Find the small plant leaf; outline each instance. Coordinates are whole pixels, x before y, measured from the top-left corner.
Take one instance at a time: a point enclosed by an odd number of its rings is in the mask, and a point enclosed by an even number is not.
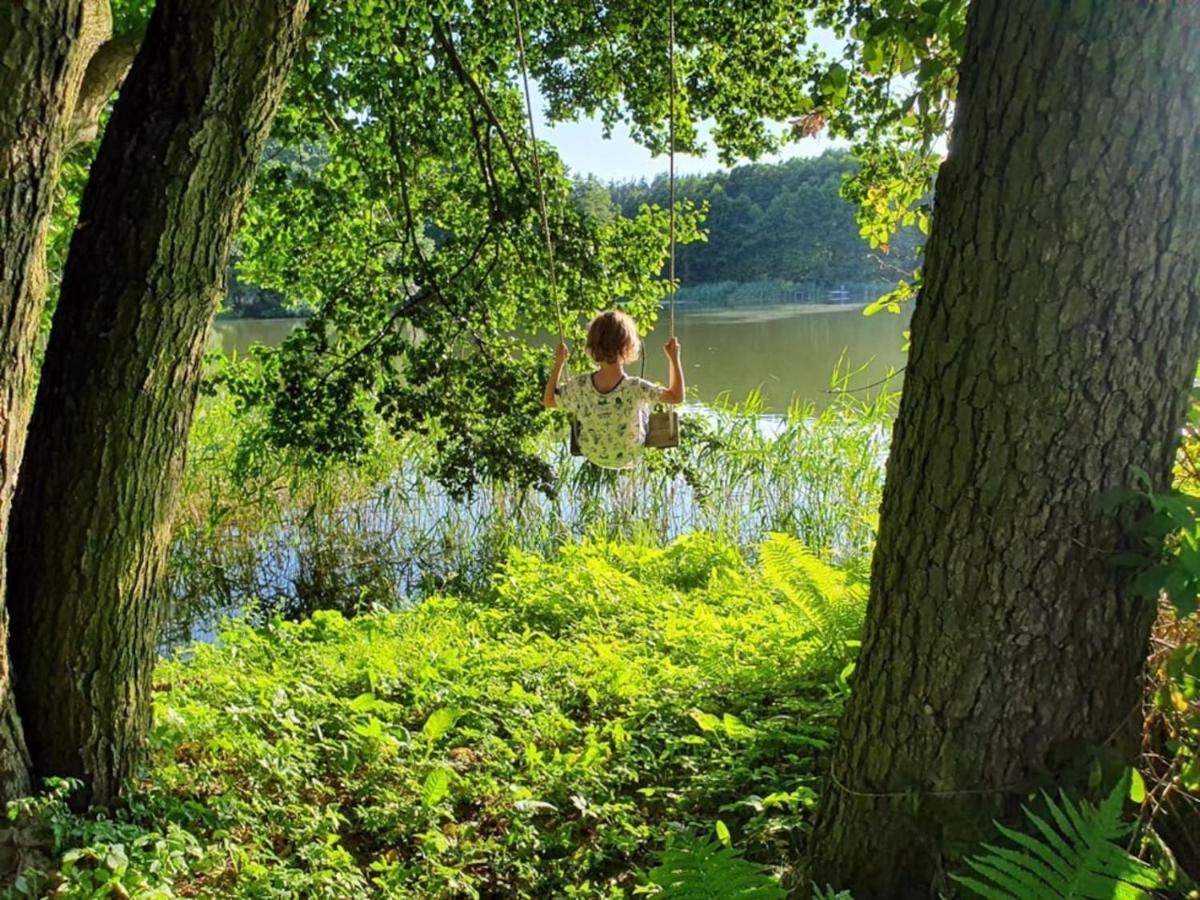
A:
[[[1133,770],[1130,781],[1129,792],[1129,799],[1136,804],[1140,804],[1144,802],[1146,795],[1145,783],[1141,774],[1137,770]]]
[[[446,768],[438,767],[431,770],[426,776],[423,783],[420,797],[422,805],[428,808],[434,807],[448,794],[450,785],[450,773]]]
[[[727,847],[732,847],[731,835],[728,826],[721,820],[717,820],[715,824],[715,832],[720,843]]]
[[[453,729],[463,712],[459,709],[446,707],[438,709],[430,715],[422,728],[421,734],[428,742],[433,743]]]

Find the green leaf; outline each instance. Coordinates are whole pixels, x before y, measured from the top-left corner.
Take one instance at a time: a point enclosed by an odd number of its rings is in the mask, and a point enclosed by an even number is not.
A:
[[[722,720],[715,715],[709,714],[695,708],[689,711],[689,715],[696,723],[699,728],[705,732],[713,732],[719,730],[722,726]]]
[[[429,743],[433,743],[452,730],[464,711],[456,708],[447,707],[438,709],[429,716],[422,728],[421,734]]]
[[[726,734],[731,738],[735,740],[742,741],[749,740],[755,737],[757,733],[754,728],[748,726],[735,716],[726,712],[722,717],[721,724]]]
[[[997,856],[991,856],[988,862],[972,859],[966,861],[970,867],[1006,892],[1006,896],[1017,897],[1036,895],[1042,884],[1032,878],[1020,864],[1007,861]]]
[[[668,900],[700,900],[704,898],[720,898],[724,900],[782,900],[787,894],[763,867],[742,858],[741,852],[733,848],[683,835],[659,854],[659,865],[648,874],[649,882],[660,889],[656,896]]]
[[[727,847],[732,847],[731,835],[728,826],[721,820],[717,820],[715,824],[715,832],[720,843]]]
[[[513,802],[513,808],[519,811],[535,813],[540,812],[557,813],[558,809],[555,805],[547,802],[531,799],[524,799]]]
[[[428,808],[434,807],[448,794],[451,777],[450,771],[442,766],[433,769],[427,774],[422,786],[420,797],[422,805]]]
[[[1056,900],[1067,897],[1105,898],[1146,896],[1141,889],[1161,886],[1156,872],[1117,843],[1133,828],[1121,819],[1125,800],[1139,790],[1134,787],[1134,775],[1127,771],[1098,808],[1085,801],[1076,801],[1061,792],[1057,800],[1044,793],[1042,798],[1049,813],[1049,820],[1026,810],[1026,819],[1037,835],[1019,832],[997,824],[999,832],[1013,842],[1014,847],[984,845],[985,853],[965,858],[966,863],[980,878],[955,875],[951,877],[982,897],[1018,897],[1022,900]],[[1144,784],[1139,792],[1144,797]]]
[[[1140,804],[1144,802],[1146,795],[1146,790],[1143,778],[1139,771],[1135,769],[1132,773],[1129,786],[1129,799],[1136,804]]]
[[[365,738],[378,740],[386,737],[386,731],[381,720],[372,715],[366,723],[359,724],[354,726],[353,732],[358,735]]]

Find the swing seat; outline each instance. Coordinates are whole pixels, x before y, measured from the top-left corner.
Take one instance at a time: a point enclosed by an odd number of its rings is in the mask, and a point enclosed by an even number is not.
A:
[[[679,446],[680,438],[680,422],[678,412],[674,410],[665,411],[652,413],[649,418],[644,446],[648,448],[659,449],[675,448]]]
[[[666,449],[678,447],[680,440],[680,421],[678,412],[674,410],[651,413],[649,417],[643,446],[652,449]],[[578,457],[583,455],[579,443],[579,421],[573,418],[570,421],[570,452],[572,456]]]

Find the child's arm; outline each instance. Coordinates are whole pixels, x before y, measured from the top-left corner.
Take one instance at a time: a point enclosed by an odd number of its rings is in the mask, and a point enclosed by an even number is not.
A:
[[[544,407],[548,409],[557,407],[556,393],[560,376],[569,355],[568,347],[565,342],[558,345],[555,355],[555,363],[544,391]]]
[[[680,358],[680,345],[677,338],[671,337],[665,346],[665,351],[670,363],[670,374],[668,387],[661,396],[661,402],[669,404],[681,404],[685,397],[685,383]]]

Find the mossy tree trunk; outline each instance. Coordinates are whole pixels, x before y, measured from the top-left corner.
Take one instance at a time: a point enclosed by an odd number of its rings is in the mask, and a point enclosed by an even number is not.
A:
[[[73,237],[40,381],[13,513],[8,583],[18,704],[36,774],[77,776],[86,784],[86,799],[106,804],[116,797],[139,759],[150,714],[150,678],[156,654],[161,584],[207,335],[224,283],[231,241],[301,34],[308,0],[160,0],[98,150]]]
[[[109,0],[66,0],[56,3],[0,4],[0,554],[7,538],[8,522],[28,422],[34,372],[33,355],[46,292],[45,263],[46,237],[58,173],[85,68],[92,53],[112,28]],[[27,753],[13,698],[8,655],[8,620],[3,604],[4,561],[0,555],[0,802],[29,792]]]
[[[1113,561],[1122,540],[1118,524],[1093,506],[1101,493],[1130,483],[1131,467],[1143,468],[1158,488],[1167,488],[1200,344],[1200,4],[978,0],[970,8],[954,137],[940,173],[923,287],[914,312],[910,358],[887,474],[864,642],[813,841],[814,881],[852,889],[856,898],[934,897],[956,852],[989,833],[992,818],[1012,817],[1031,786],[1069,778],[1088,747],[1100,746],[1131,761],[1140,727],[1140,676],[1155,608],[1132,595]]]

